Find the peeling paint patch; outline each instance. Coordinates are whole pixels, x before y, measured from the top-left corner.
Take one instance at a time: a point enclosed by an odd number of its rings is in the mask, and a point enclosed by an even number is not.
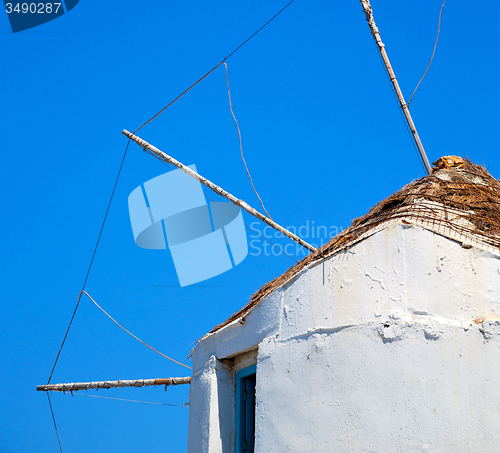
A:
[[[426,325],[423,329],[425,339],[427,340],[434,341],[438,340],[441,336],[443,332],[441,329],[437,328],[437,326],[430,325]]]
[[[365,272],[365,275],[371,279],[371,280],[380,284],[381,288],[385,290],[386,288],[382,280],[380,278],[380,280],[373,277],[367,272]]]
[[[486,341],[488,341],[494,338],[495,336],[498,340],[500,337],[500,321],[498,320],[495,321],[491,320],[487,320],[482,323],[481,329],[480,327],[479,329],[483,336]]]
[[[410,307],[407,310],[416,315],[428,316],[430,314],[425,310],[420,310]]]
[[[377,330],[378,333],[384,342],[384,343],[388,342],[392,342],[401,339],[403,333],[402,326],[400,326],[398,322],[394,321],[389,322],[385,321]]]
[[[500,320],[500,316],[495,313],[490,313],[492,314],[487,315],[474,319],[474,323],[477,324],[482,324],[484,321],[489,320]]]

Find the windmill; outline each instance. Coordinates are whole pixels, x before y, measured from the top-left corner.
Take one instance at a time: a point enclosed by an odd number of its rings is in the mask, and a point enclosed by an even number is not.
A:
[[[132,138],[141,144],[142,142],[142,145],[143,149],[147,149],[164,158],[166,157],[160,153],[158,149],[152,146],[154,145],[150,145],[145,142],[141,139],[140,140],[137,136],[133,135],[133,137],[129,134],[129,138]],[[411,118],[411,116],[409,116],[409,109],[404,107],[406,104],[405,105],[404,100],[400,103],[405,111],[405,116],[408,115],[407,120],[409,117],[409,121],[410,127],[412,130],[412,134],[414,130],[414,136],[416,136],[415,140],[417,141],[418,134],[416,134],[416,130],[415,128],[411,126],[412,122],[410,124]],[[379,45],[379,49],[385,53],[385,49],[381,46],[378,44],[382,42],[381,41],[377,41],[377,37],[373,36],[375,37],[378,47]],[[362,2],[365,12],[366,15],[367,13],[367,8],[369,4],[367,6],[367,2]],[[428,169],[429,173],[430,171],[430,167],[427,160],[426,168]],[[423,147],[421,153],[423,159],[425,156],[425,152],[423,152]],[[200,175],[195,175],[200,181],[202,177],[198,176]],[[396,79],[394,77],[393,82],[394,83],[398,84],[397,83]],[[374,23],[370,23],[370,25],[373,31],[372,25],[375,26]],[[369,10],[370,17],[372,17],[371,12],[371,10]],[[389,332],[386,334],[390,337],[391,333]],[[234,359],[234,358],[229,357],[227,360]],[[171,157],[169,161],[173,162]],[[253,210],[253,208],[249,208],[249,210]],[[235,199],[239,202],[241,200]],[[388,330],[391,327],[387,327]],[[388,60],[387,58],[387,62],[388,64]],[[157,152],[153,151],[157,150]],[[248,361],[244,363],[248,363]],[[259,218],[258,214],[257,217]],[[261,220],[263,220],[262,217]],[[224,359],[224,357],[221,358]],[[420,150],[420,145],[419,148]],[[233,201],[235,200],[230,200]]]

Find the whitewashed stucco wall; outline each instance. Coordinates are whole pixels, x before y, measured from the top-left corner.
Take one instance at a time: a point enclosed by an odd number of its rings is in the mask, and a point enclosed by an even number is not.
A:
[[[235,417],[235,390],[234,375],[231,370],[213,355],[207,361],[204,368],[193,374],[190,390],[190,402],[188,452],[215,452],[234,453],[235,435],[234,421]]]
[[[380,327],[375,325],[350,327],[335,333],[312,334],[290,340],[271,339],[261,344],[258,367],[256,452],[427,452],[497,452],[500,444],[500,426],[498,374],[492,373],[490,363],[497,367],[499,350],[498,338],[486,342],[479,331],[466,332],[456,327],[445,326],[438,338],[429,338],[424,327],[393,320],[402,333],[392,340],[384,340]]]
[[[393,224],[346,250],[304,271],[298,277],[263,300],[246,318],[244,325],[237,321],[200,341],[193,353],[193,376],[202,375],[211,357],[226,358],[258,345],[256,452],[316,451],[355,452],[494,452],[492,445],[500,445],[500,282],[500,258],[490,252],[467,246],[416,226]],[[191,386],[190,445],[202,445],[215,421],[206,423],[207,430],[197,430],[195,421],[212,419],[214,406],[203,403],[213,393],[195,377]],[[203,449],[188,448],[189,453],[232,451],[208,447]],[[222,421],[222,425],[234,426],[234,418]]]

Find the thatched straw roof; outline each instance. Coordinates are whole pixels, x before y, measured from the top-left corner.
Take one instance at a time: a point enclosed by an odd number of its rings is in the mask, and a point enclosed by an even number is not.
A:
[[[212,333],[250,312],[256,304],[276,289],[289,281],[305,268],[339,252],[379,230],[390,222],[396,221],[418,225],[430,230],[467,244],[473,243],[496,252],[500,252],[500,182],[491,176],[485,168],[456,156],[445,156],[435,162],[432,174],[412,182],[376,205],[365,215],[352,221],[352,225],[339,234],[326,244],[300,261],[283,274],[263,286],[251,298],[248,304],[223,323],[212,329]]]

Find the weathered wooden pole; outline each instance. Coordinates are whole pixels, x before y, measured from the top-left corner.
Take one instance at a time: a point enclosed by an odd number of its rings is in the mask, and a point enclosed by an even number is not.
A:
[[[416,144],[421,157],[428,174],[432,174],[432,168],[427,157],[423,146],[418,134],[402,92],[397,81],[396,77],[389,60],[384,44],[381,39],[379,30],[375,23],[371,6],[369,0],[360,0],[374,39],[380,52],[399,101],[405,117]]]
[[[147,142],[124,129],[122,133],[142,147],[145,151],[149,151],[161,159],[173,165],[181,170],[218,194],[226,198],[252,215],[301,245],[311,251],[315,251],[317,249],[294,234],[284,228],[269,218],[259,212],[242,200],[237,198],[191,169]]]
[[[129,380],[107,381],[97,381],[82,383],[67,383],[57,384],[37,385],[37,391],[63,391],[61,392],[94,389],[104,389],[124,387],[137,387],[162,385],[169,386],[187,384],[191,384],[191,377],[178,377],[174,378],[147,379]]]

